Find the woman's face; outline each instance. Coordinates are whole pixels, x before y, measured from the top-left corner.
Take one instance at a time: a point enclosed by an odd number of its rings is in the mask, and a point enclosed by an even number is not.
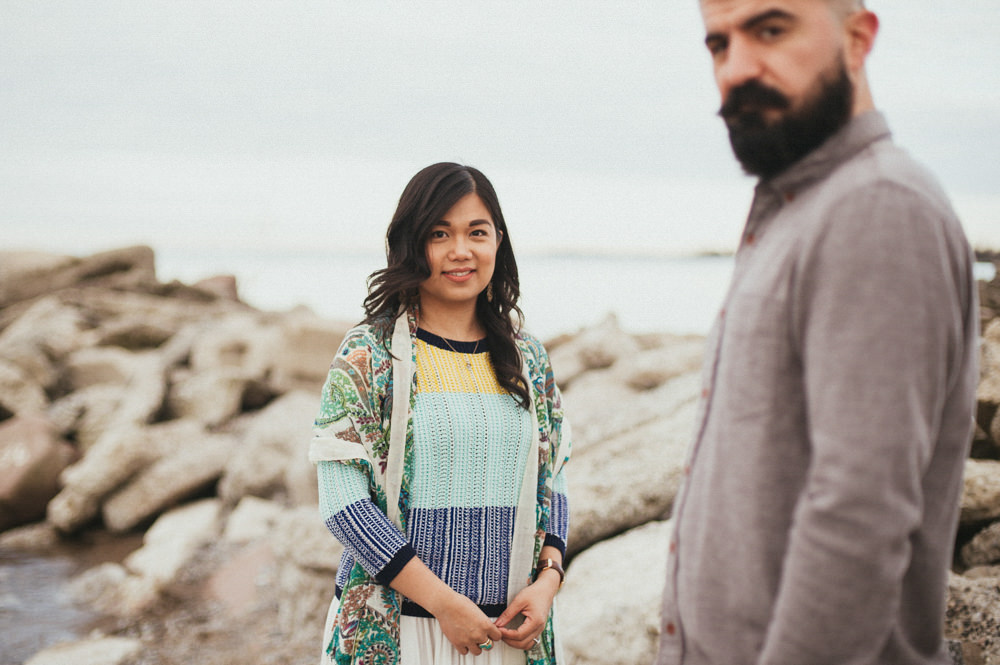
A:
[[[477,194],[469,192],[448,210],[440,221],[432,226],[425,248],[430,275],[419,287],[422,309],[441,307],[450,308],[466,305],[474,307],[477,296],[488,286],[494,272],[496,255],[501,237],[489,212]]]

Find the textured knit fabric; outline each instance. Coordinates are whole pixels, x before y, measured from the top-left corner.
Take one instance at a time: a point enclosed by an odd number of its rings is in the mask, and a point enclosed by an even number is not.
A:
[[[660,665],[819,665],[928,665],[949,663],[942,637],[947,572],[951,559],[975,397],[978,315],[971,255],[959,223],[935,180],[892,143],[882,115],[872,112],[859,116],[788,172],[758,184],[725,304],[708,342],[702,403],[686,481],[677,499],[664,598]]]
[[[370,501],[401,534],[407,534],[417,468],[415,435],[418,392],[417,367],[417,310],[412,310],[383,325],[361,325],[348,333],[332,365],[324,389],[308,457],[322,469],[330,462],[362,472]],[[516,339],[530,396],[531,438],[522,476],[510,480],[520,487],[514,524],[507,585],[507,602],[530,582],[542,546],[552,537],[547,532],[550,524],[559,525],[566,519],[565,514],[553,519],[553,506],[565,505],[565,500],[553,500],[556,479],[570,455],[570,435],[562,420],[561,400],[544,347],[531,337],[522,334]],[[338,574],[344,586],[339,603],[332,603],[324,633],[324,662],[341,665],[372,662],[396,665],[400,662],[400,619],[404,599],[365,569],[361,561],[370,556],[357,551],[358,560]],[[539,644],[524,655],[527,665],[551,665],[560,660],[553,608]],[[349,483],[345,492],[337,490],[327,507],[352,505]],[[392,566],[409,547],[408,543],[400,548],[386,567]],[[385,547],[371,543],[370,553]]]
[[[451,587],[477,603],[489,616],[499,616],[506,604],[508,566],[519,485],[510,481],[523,473],[532,425],[530,415],[497,382],[485,341],[468,343],[446,340],[423,330],[417,330],[413,462],[406,536],[370,500],[365,473],[358,467],[325,461],[318,464],[321,512],[329,529],[345,546],[336,586],[342,588],[355,561],[382,584],[388,585],[414,554]],[[565,551],[568,523],[564,475],[560,473],[555,480],[547,541]],[[405,601],[402,614],[429,616],[424,609]]]

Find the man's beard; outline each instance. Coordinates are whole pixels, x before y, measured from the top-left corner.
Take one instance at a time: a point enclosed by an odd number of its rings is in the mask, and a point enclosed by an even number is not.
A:
[[[854,89],[842,59],[838,58],[829,74],[820,76],[818,93],[805,101],[801,109],[788,112],[769,124],[763,112],[770,109],[788,110],[792,102],[781,92],[752,80],[731,90],[719,112],[726,123],[732,148],[746,173],[768,179],[780,173],[820,145],[849,122],[853,105]]]

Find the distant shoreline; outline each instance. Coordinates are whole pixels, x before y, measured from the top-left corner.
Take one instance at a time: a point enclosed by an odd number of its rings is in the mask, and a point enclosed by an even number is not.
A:
[[[980,249],[978,248],[973,251],[977,262],[989,262],[996,263],[1000,262],[1000,250]]]

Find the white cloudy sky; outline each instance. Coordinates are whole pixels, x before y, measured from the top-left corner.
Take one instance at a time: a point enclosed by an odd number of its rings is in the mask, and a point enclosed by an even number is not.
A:
[[[226,247],[378,249],[395,201],[409,176],[427,163],[449,159],[477,165],[494,180],[521,249],[683,251],[733,246],[751,187],[731,157],[721,124],[695,0],[504,2],[293,2],[0,0],[0,222],[4,246],[82,252],[139,241],[161,247]],[[953,197],[974,243],[1000,246],[1000,0],[869,0],[883,27],[869,66],[877,103],[886,111],[899,141],[936,171]]]

